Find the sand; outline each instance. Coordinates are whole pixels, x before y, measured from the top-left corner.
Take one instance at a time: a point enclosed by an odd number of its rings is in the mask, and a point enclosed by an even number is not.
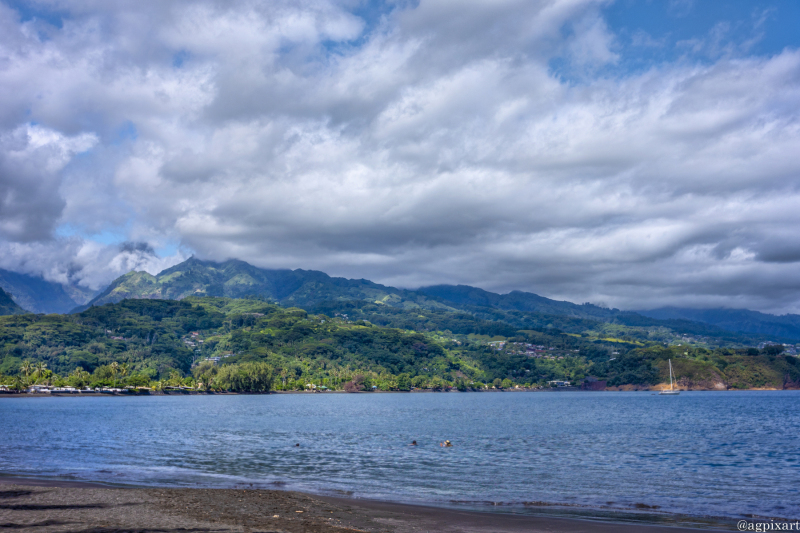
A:
[[[362,500],[316,496],[295,492],[277,490],[118,488],[86,483],[0,478],[0,530],[45,533],[128,533],[241,532],[334,533],[355,531],[397,533],[444,532],[483,533],[560,532],[591,533],[678,533],[701,530],[651,525],[614,523],[572,519],[463,511]]]

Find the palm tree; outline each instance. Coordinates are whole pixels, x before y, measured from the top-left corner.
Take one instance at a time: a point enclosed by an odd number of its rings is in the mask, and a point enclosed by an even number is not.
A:
[[[34,365],[32,361],[28,360],[25,360],[19,369],[25,374],[25,379],[26,387],[29,381],[29,377],[30,373],[34,370]]]
[[[73,385],[77,387],[77,388],[81,388],[86,385],[86,381],[88,380],[89,374],[88,372],[84,371],[82,367],[78,366],[70,375]]]
[[[36,363],[34,369],[35,367],[35,373],[38,381],[42,379],[46,370],[47,366],[45,363],[40,361],[41,362]]]
[[[212,388],[213,380],[213,375],[211,371],[209,370],[202,376],[203,380],[204,387],[207,393]]]
[[[115,361],[110,364],[109,367],[112,373],[113,379],[114,377],[114,386],[116,389],[116,376],[120,365]]]
[[[129,363],[123,363],[119,368],[120,375],[124,378],[124,377],[128,375],[130,368],[128,364]]]

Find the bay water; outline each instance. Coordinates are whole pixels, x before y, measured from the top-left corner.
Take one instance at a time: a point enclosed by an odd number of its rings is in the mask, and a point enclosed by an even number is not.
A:
[[[739,392],[685,392],[670,398],[647,392],[611,393],[605,392],[499,393],[198,395],[189,396],[0,398],[0,474],[153,486],[281,488],[401,502],[513,512],[546,512],[564,515],[604,517],[635,512],[651,517],[666,516],[736,518],[748,516],[800,519],[800,391],[747,391]],[[446,439],[454,444],[448,449],[439,445]]]

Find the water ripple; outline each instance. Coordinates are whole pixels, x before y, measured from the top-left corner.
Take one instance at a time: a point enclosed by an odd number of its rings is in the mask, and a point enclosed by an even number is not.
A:
[[[215,396],[124,398],[61,398],[0,400],[0,472],[151,485],[281,487],[401,501],[466,505],[472,502],[525,509],[552,506],[601,509],[640,509],[696,516],[740,517],[746,515],[800,518],[800,500],[794,481],[800,465],[796,436],[800,427],[800,392],[695,393],[665,398],[646,393],[516,393]],[[438,443],[449,438],[456,446],[442,449]]]

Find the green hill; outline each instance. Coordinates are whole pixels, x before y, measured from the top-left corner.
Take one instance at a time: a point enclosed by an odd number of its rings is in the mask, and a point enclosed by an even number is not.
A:
[[[582,335],[549,329],[517,328],[504,321],[482,319],[470,314],[438,309],[402,309],[362,301],[325,303],[350,306],[345,313],[330,309],[329,314],[282,307],[262,300],[203,297],[187,297],[180,301],[139,299],[98,306],[74,315],[17,315],[0,317],[0,381],[17,385],[36,381],[57,384],[155,386],[197,384],[227,390],[299,389],[311,384],[332,388],[405,390],[412,386],[422,388],[480,388],[489,382],[501,387],[546,385],[551,380],[581,381],[591,376],[614,386],[649,387],[666,379],[666,361],[671,358],[680,384],[701,388],[800,387],[800,364],[797,357],[782,355],[783,347],[769,346],[763,350],[664,345],[657,341],[611,337],[615,332],[586,330]],[[36,371],[35,363],[43,363],[47,368]]]
[[[25,313],[25,310],[21,308],[18,304],[16,304],[9,294],[0,287],[0,315],[13,315]]]

